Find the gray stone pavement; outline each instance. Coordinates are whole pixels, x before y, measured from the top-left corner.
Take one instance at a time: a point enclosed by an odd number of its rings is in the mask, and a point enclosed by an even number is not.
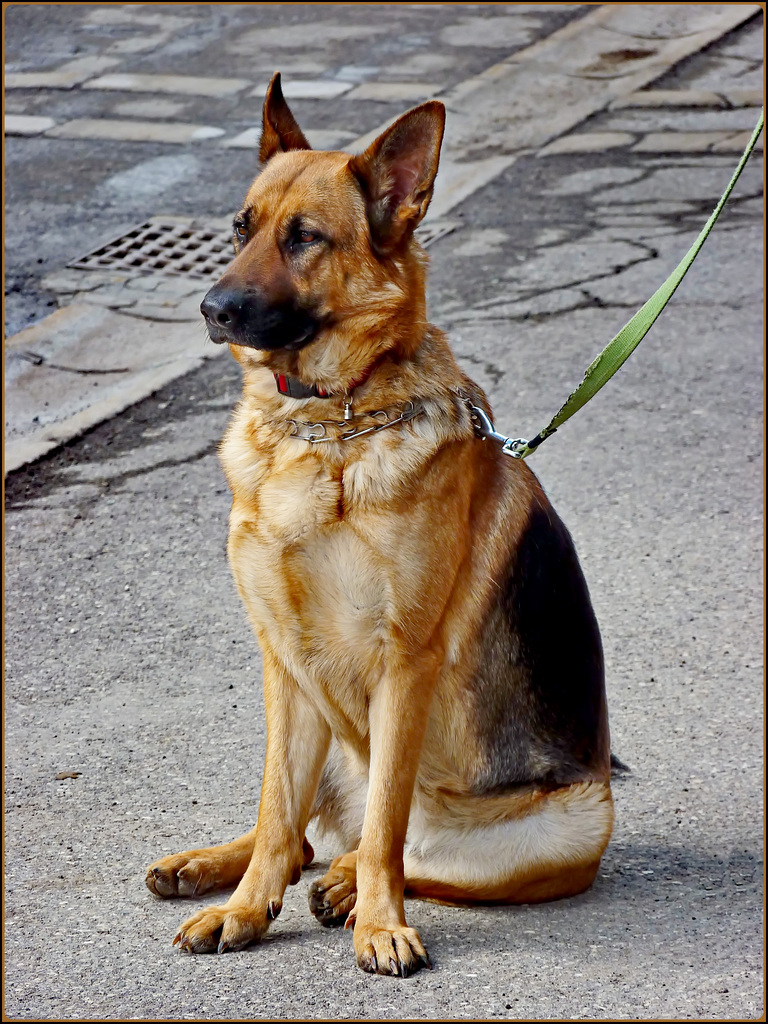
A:
[[[325,841],[262,946],[227,957],[183,957],[169,943],[191,903],[155,901],[143,887],[143,867],[160,853],[234,837],[254,823],[264,746],[259,657],[229,576],[224,552],[228,495],[215,452],[239,387],[234,361],[215,358],[6,479],[6,935],[4,1009],[10,1019],[490,1019],[757,1019],[764,1013],[762,965],[762,166],[755,153],[713,235],[665,313],[616,380],[530,460],[577,542],[602,629],[606,651],[613,748],[633,771],[616,780],[617,825],[596,885],[582,897],[549,906],[458,909],[410,901],[408,918],[421,932],[436,967],[402,983],[357,971],[348,933],[322,930],[307,912],[306,889],[336,851]],[[395,33],[392,9],[171,7],[31,7],[6,13],[12,74],[70,76],[7,92],[16,117],[180,119],[226,132],[185,145],[19,136],[8,145],[10,324],[18,331],[77,294],[43,283],[89,247],[154,214],[222,218],[234,209],[252,171],[252,153],[222,144],[256,123],[235,113],[277,60],[305,81],[355,83],[332,99],[295,101],[298,116],[319,131],[364,134],[420,97],[350,100],[353,90],[422,81],[461,93],[463,83],[588,16],[593,9],[544,5],[398,5]],[[431,317],[449,332],[463,364],[489,392],[500,430],[531,435],[548,420],[594,355],[668,274],[694,238],[728,181],[738,154],[716,146],[753,126],[762,79],[763,23],[753,19],[635,89],[615,94],[557,136],[515,153],[466,151],[468,161],[515,157],[449,210],[456,229],[432,243]],[[250,83],[233,96],[79,88],[96,75],[196,75]],[[97,338],[120,313],[77,296]],[[503,134],[509,108],[491,105],[477,131]],[[186,318],[152,322],[183,345]],[[648,147],[647,138],[669,133],[700,137]],[[556,71],[541,72],[542,110]],[[60,195],[51,191],[57,165],[65,169]],[[121,369],[110,350],[99,368]],[[96,221],[83,213],[95,195]]]

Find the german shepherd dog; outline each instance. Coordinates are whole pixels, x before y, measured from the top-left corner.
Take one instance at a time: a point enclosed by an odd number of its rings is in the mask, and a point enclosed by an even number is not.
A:
[[[313,151],[286,104],[276,74],[267,90],[259,155],[262,167],[234,221],[235,259],[200,305],[212,341],[227,344],[243,369],[244,390],[221,447],[221,458],[233,495],[227,548],[233,574],[262,650],[268,739],[257,825],[231,843],[161,858],[147,869],[147,886],[160,897],[193,896],[216,887],[237,887],[223,906],[206,906],[183,924],[174,941],[191,953],[235,951],[259,940],[281,908],[284,893],[314,856],[304,833],[311,819],[340,839],[342,853],[310,891],[310,910],[323,925],[352,924],[356,963],[365,971],[405,977],[430,961],[420,937],[404,918],[404,894],[451,903],[531,903],[579,894],[593,882],[613,827],[609,739],[600,635],[572,540],[528,466],[476,434],[467,399],[490,415],[483,391],[458,367],[442,332],[425,319],[426,256],[413,233],[430,204],[444,128],[445,107],[433,100],[406,112],[360,155]]]

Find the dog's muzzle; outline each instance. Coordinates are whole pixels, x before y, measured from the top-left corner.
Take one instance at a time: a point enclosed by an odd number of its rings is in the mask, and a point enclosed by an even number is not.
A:
[[[277,303],[269,303],[256,291],[223,286],[219,283],[207,293],[200,306],[211,340],[218,344],[232,344],[264,350],[288,349],[296,351],[312,341],[321,324],[311,312],[303,309],[295,301],[287,300]]]

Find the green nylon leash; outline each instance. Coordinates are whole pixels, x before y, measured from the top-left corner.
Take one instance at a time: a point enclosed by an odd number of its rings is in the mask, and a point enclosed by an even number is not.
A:
[[[674,271],[588,367],[583,380],[546,427],[530,440],[506,438],[495,430],[492,423],[483,411],[472,405],[471,412],[480,433],[503,443],[503,451],[512,457],[524,459],[590,400],[619,369],[644,337],[669,301],[693,262],[718,218],[759,138],[764,122],[764,112],[761,113],[758,123],[731,179],[725,191],[699,236]]]

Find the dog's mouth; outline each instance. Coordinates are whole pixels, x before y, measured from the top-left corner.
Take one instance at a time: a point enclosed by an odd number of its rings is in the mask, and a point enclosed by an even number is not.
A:
[[[211,341],[217,344],[226,344],[266,351],[284,350],[289,351],[297,351],[312,343],[320,329],[320,324],[308,326],[294,334],[284,328],[268,332],[243,329],[226,331],[208,324],[208,333]]]
[[[326,323],[312,311],[303,308],[291,300],[269,306],[258,294],[219,290],[216,285],[205,297],[200,308],[206,324],[211,341],[217,344],[227,344],[268,351],[281,350],[296,351],[310,344]]]

